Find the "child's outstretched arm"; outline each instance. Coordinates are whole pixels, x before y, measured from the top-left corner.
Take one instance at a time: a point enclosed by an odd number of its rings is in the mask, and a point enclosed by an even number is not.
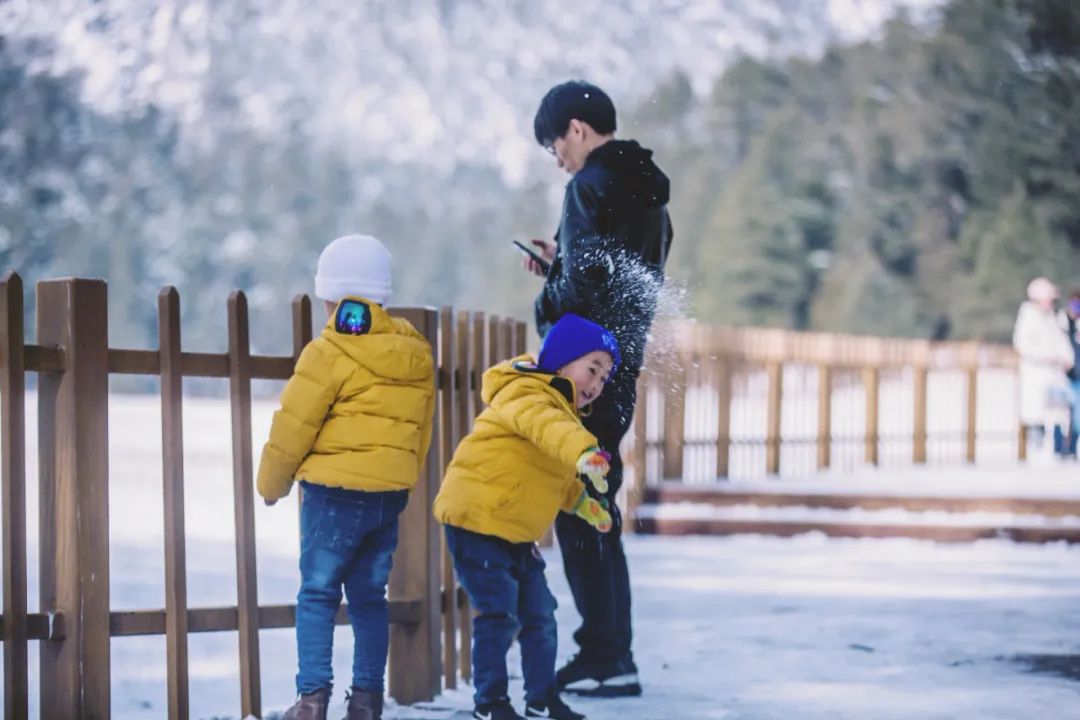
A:
[[[527,438],[544,453],[561,461],[570,468],[575,468],[582,454],[599,445],[596,437],[591,433],[553,397],[543,392],[507,392],[508,388],[494,398],[492,406],[518,433]]]
[[[274,413],[269,439],[263,448],[257,478],[257,491],[270,503],[289,494],[294,476],[302,461],[311,450],[336,395],[337,389],[332,370],[333,360],[325,356],[316,343],[309,343],[300,356],[293,374],[281,395],[281,408]]]

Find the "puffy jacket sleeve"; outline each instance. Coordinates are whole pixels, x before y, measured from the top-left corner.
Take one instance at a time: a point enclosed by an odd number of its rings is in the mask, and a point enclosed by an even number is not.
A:
[[[494,396],[491,406],[516,432],[526,438],[545,454],[560,461],[572,470],[581,454],[590,448],[600,445],[595,436],[586,430],[578,418],[573,415],[552,395],[540,388],[528,389],[523,380],[521,389],[508,389]]]
[[[257,478],[257,490],[267,500],[276,500],[288,494],[297,469],[311,450],[337,393],[337,383],[333,377],[332,360],[319,346],[317,341],[309,344],[301,354],[293,374],[282,393],[280,409],[274,412],[269,438],[262,451]]]
[[[599,199],[595,189],[586,184],[573,181],[568,185],[560,234],[561,244],[558,270],[551,274],[536,301],[535,311],[539,328],[544,332],[550,324],[567,313],[572,312],[588,316],[597,304],[600,292],[605,288],[613,269],[611,259],[599,230]]]

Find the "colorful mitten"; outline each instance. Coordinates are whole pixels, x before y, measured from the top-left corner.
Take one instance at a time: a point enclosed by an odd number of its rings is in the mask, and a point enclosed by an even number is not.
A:
[[[602,506],[600,502],[583,492],[581,497],[574,510],[574,514],[581,518],[602,533],[606,533],[610,531],[612,527],[612,515]]]
[[[609,453],[595,448],[591,448],[579,457],[576,467],[579,474],[585,476],[596,490],[602,494],[607,492],[608,484],[605,477],[610,470],[610,461],[611,457]]]

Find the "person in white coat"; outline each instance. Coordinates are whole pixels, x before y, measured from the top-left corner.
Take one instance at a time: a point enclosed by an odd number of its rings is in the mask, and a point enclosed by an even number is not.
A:
[[[1051,449],[1045,437],[1062,418],[1067,424],[1067,399],[1070,389],[1066,374],[1074,366],[1074,354],[1070,343],[1055,315],[1055,302],[1058,297],[1058,290],[1052,282],[1042,276],[1031,281],[1027,289],[1028,301],[1021,304],[1014,329],[1013,344],[1019,356],[1020,420],[1027,434],[1029,450],[1039,455],[1050,454],[1039,451]]]

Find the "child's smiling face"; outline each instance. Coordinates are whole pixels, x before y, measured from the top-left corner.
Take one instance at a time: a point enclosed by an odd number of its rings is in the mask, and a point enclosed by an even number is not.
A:
[[[573,381],[577,394],[576,403],[579,408],[586,406],[599,396],[613,369],[613,361],[610,355],[602,350],[595,350],[571,362],[559,369],[557,374]]]

